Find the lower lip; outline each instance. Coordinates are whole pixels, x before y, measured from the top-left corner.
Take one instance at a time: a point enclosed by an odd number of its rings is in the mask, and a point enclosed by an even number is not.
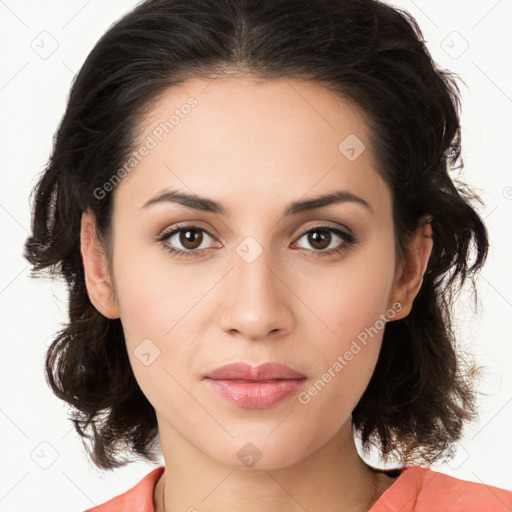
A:
[[[240,407],[256,409],[268,408],[297,393],[303,386],[306,379],[299,379],[279,380],[264,382],[252,382],[237,380],[219,380],[206,378],[211,388],[231,403]]]

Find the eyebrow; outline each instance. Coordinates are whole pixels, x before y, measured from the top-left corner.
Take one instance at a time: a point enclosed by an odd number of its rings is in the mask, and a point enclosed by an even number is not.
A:
[[[230,215],[229,211],[220,203],[208,198],[190,194],[177,190],[165,189],[144,203],[141,209],[147,208],[155,204],[168,203],[176,203],[192,209],[219,215]],[[328,194],[322,195],[308,199],[291,202],[284,210],[283,217],[294,215],[308,211],[318,209],[332,204],[347,203],[347,202],[361,205],[370,212],[374,213],[370,204],[362,198],[346,190],[340,190]]]

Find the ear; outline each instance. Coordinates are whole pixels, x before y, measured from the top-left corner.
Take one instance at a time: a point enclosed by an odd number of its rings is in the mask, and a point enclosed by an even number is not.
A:
[[[116,301],[111,277],[108,270],[106,254],[97,237],[97,225],[94,213],[89,210],[82,212],[81,225],[81,252],[84,269],[86,288],[91,302],[98,311],[106,317],[112,319],[119,318],[120,314]]]
[[[412,308],[413,302],[421,287],[424,275],[433,246],[433,233],[431,224],[432,216],[424,216],[420,221],[404,263],[398,266],[392,291],[390,305],[397,302],[401,304],[402,308],[395,316],[392,320],[398,320],[407,316],[410,312]]]

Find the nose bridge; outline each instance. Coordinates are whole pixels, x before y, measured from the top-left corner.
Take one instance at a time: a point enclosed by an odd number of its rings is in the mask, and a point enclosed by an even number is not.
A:
[[[276,260],[273,256],[270,247],[265,247],[252,236],[247,236],[235,249],[233,257],[233,269],[230,280],[229,296],[224,303],[223,326],[226,330],[234,329],[251,338],[264,337],[268,332],[278,329],[288,329],[292,316],[286,296],[284,280],[279,274],[280,265],[276,264]]]
[[[235,286],[240,295],[250,302],[253,301],[258,305],[260,299],[264,299],[267,303],[270,299],[275,300],[277,291],[274,289],[278,286],[276,277],[275,262],[270,245],[270,241],[267,240],[268,243],[264,248],[262,244],[252,236],[248,236],[235,248],[234,263],[234,276]]]

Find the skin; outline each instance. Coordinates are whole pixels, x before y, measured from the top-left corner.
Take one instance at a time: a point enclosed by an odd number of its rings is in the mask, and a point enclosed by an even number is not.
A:
[[[382,328],[308,404],[301,404],[294,395],[268,409],[241,408],[229,403],[206,386],[203,375],[219,366],[239,360],[254,364],[275,360],[307,375],[306,390],[349,348],[354,339],[399,301],[401,308],[390,321],[406,317],[419,290],[432,247],[431,226],[421,221],[406,260],[400,263],[395,254],[390,189],[376,169],[364,116],[356,107],[314,83],[287,80],[261,81],[245,78],[228,78],[209,81],[194,79],[164,93],[141,125],[140,144],[192,96],[199,104],[115,187],[111,269],[107,264],[105,250],[98,241],[94,214],[83,212],[81,229],[82,251],[88,293],[94,306],[107,317],[122,319],[128,353],[137,382],[156,411],[166,470],[155,490],[156,512],[174,510],[279,511],[366,511],[395,480],[375,472],[357,455],[349,417],[366,387],[375,368],[382,340]],[[154,237],[179,222],[188,222],[213,233],[195,244],[203,254],[187,258],[173,255]],[[141,206],[167,186],[222,202],[231,216],[197,211],[175,203],[158,204],[142,210]],[[356,203],[340,203],[285,218],[282,211],[289,202],[335,191],[348,190],[370,203],[373,213]],[[358,243],[328,257],[314,255],[345,243],[335,233],[322,231],[327,240],[323,246],[301,232],[323,224],[352,232]],[[367,148],[352,162],[337,147],[350,134],[355,134]],[[250,264],[235,251],[247,235],[255,239],[263,252]],[[134,350],[148,337],[161,354],[147,367],[136,356]],[[254,467],[248,467],[236,455],[250,441],[262,455]],[[166,242],[186,251],[177,234]]]

